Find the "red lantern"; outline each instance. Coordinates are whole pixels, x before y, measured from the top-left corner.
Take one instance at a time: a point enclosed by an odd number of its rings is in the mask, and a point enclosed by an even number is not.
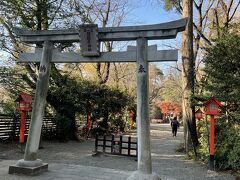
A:
[[[195,117],[199,120],[203,118],[203,113],[200,108],[195,112]]]
[[[205,114],[208,115],[219,115],[219,111],[218,110],[219,106],[221,107],[223,106],[213,95],[205,104],[204,102],[205,110]]]
[[[214,170],[215,169],[214,164],[214,143],[215,137],[214,133],[215,129],[215,124],[214,115],[219,115],[219,113],[218,108],[223,106],[216,98],[212,96],[205,104],[204,102],[205,109],[205,113],[206,115],[210,115],[210,135],[209,139],[210,143],[210,149],[209,166],[210,170]]]
[[[15,101],[16,103],[17,101],[17,110],[22,111],[26,111],[31,110],[31,107],[32,99],[31,95],[25,93],[21,93]]]
[[[26,111],[32,110],[31,109],[32,98],[31,95],[25,93],[21,93],[16,100],[17,104],[17,110],[21,111],[21,116],[19,132],[19,140],[21,144],[24,143],[25,129],[25,124]]]

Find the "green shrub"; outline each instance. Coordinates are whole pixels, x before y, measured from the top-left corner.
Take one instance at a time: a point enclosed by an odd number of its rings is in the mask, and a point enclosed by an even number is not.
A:
[[[222,120],[224,119],[219,119],[216,124],[216,128],[215,149],[215,153],[216,165],[219,169],[228,170],[228,169],[235,170],[239,170],[240,168],[240,127],[237,125],[233,125],[230,123],[225,123],[227,122]]]
[[[98,134],[100,136],[104,136],[102,135],[106,134],[106,129],[101,127],[96,127],[92,129],[92,134],[94,137]]]
[[[71,126],[72,124],[72,120],[69,118],[63,115],[57,114],[55,117],[56,126],[57,130],[57,136],[58,140],[62,141],[66,141],[71,137],[69,137],[71,133],[70,132],[72,128]]]
[[[201,160],[205,162],[207,162],[209,158],[209,139],[208,141],[209,135],[209,124],[208,122],[207,124],[205,119],[203,120],[197,121],[197,126],[199,131],[198,132],[199,142],[200,144],[198,148],[198,153],[200,157]]]
[[[125,120],[122,118],[125,118],[121,115],[116,115],[114,116],[113,116],[109,119],[111,124],[111,130],[109,131],[113,132],[117,132],[119,131],[124,132],[126,124]]]
[[[216,167],[220,170],[232,170],[236,171],[240,169],[240,129],[239,125],[237,125],[231,122],[227,122],[224,118],[219,118],[215,120],[215,155]],[[209,158],[209,149],[208,132],[206,127],[206,123],[203,121],[201,125],[203,125],[202,126],[199,139],[200,145],[198,149],[198,154],[199,152],[200,157],[203,161],[207,162]],[[208,129],[209,127],[209,120],[208,122]]]

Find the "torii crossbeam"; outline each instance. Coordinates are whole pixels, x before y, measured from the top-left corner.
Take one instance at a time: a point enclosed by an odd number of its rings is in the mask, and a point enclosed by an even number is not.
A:
[[[59,52],[57,48],[52,50],[52,55],[51,62],[54,63],[84,63],[105,62],[136,62],[137,56],[136,51],[136,47],[134,46],[127,46],[127,51],[115,52],[102,52],[99,56],[93,57],[89,57],[83,56],[79,53],[71,52]],[[148,50],[147,59],[148,62],[154,62],[173,61],[177,61],[178,57],[178,50],[157,50],[157,45],[151,45],[153,46],[148,46]],[[21,53],[19,56],[19,62],[39,62],[41,61],[42,53],[42,49],[37,49],[36,48],[35,53]]]
[[[160,24],[139,26],[133,26],[101,28],[98,29],[96,25],[82,25],[79,29],[35,31],[31,31],[20,29],[14,29],[15,34],[20,37],[20,40],[26,43],[44,43],[43,50],[38,50],[34,53],[24,53],[20,54],[20,62],[40,62],[39,76],[37,83],[35,96],[27,144],[25,150],[24,159],[18,161],[17,164],[9,167],[9,173],[19,173],[27,172],[30,174],[42,171],[47,169],[47,165],[37,158],[37,152],[40,138],[42,122],[45,107],[49,76],[50,66],[50,62],[60,62],[64,63],[77,62],[137,62],[137,123],[138,145],[138,170],[131,175],[128,179],[156,179],[160,178],[156,174],[152,173],[152,168],[150,138],[149,105],[148,100],[148,62],[155,61],[177,61],[177,50],[158,51],[155,45],[148,47],[148,40],[168,39],[175,38],[177,34],[185,29],[187,19],[181,19],[179,20]],[[136,39],[137,47],[129,47],[126,52],[99,52],[99,42],[104,41],[128,41]],[[81,50],[81,54],[77,54],[72,52],[66,53],[56,52],[53,48],[53,43],[72,42],[80,42]],[[23,168],[24,171],[18,170]]]
[[[133,26],[114,27],[98,28],[98,37],[99,41],[126,41],[135,40],[141,37],[147,38],[148,40],[165,39],[172,39],[176,37],[177,33],[183,31],[185,28],[187,18],[182,19],[165,23],[151,25]],[[32,31],[21,29],[14,28],[14,32],[20,37],[21,42],[31,43],[42,42],[46,41],[57,42],[79,42],[79,30],[74,29],[60,30],[50,30]]]

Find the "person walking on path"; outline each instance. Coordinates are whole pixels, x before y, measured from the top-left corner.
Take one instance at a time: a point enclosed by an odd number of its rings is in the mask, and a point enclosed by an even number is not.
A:
[[[172,121],[171,122],[172,131],[173,137],[176,137],[178,126],[179,128],[179,122],[177,121],[177,117],[174,117]]]

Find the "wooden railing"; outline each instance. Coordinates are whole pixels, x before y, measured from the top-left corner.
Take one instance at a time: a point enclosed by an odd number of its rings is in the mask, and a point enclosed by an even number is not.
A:
[[[16,129],[15,125],[16,127],[15,119],[7,116],[5,115],[0,115],[0,142],[3,141],[7,140],[15,136],[15,132],[14,130]]]
[[[101,136],[96,135],[95,142],[95,153],[100,152],[117,155],[130,156],[137,157],[137,139],[130,136],[121,136],[115,137],[114,135],[110,136],[105,136],[107,135]]]
[[[3,142],[11,140],[15,140],[18,138],[19,134],[20,118],[18,117],[11,117],[4,115],[0,115],[0,142]],[[56,137],[56,132],[57,132],[56,128],[56,124],[53,117],[44,117],[43,121],[42,130],[42,136],[49,139]],[[29,128],[30,122],[30,118],[26,118],[25,132],[25,136],[27,136]]]

